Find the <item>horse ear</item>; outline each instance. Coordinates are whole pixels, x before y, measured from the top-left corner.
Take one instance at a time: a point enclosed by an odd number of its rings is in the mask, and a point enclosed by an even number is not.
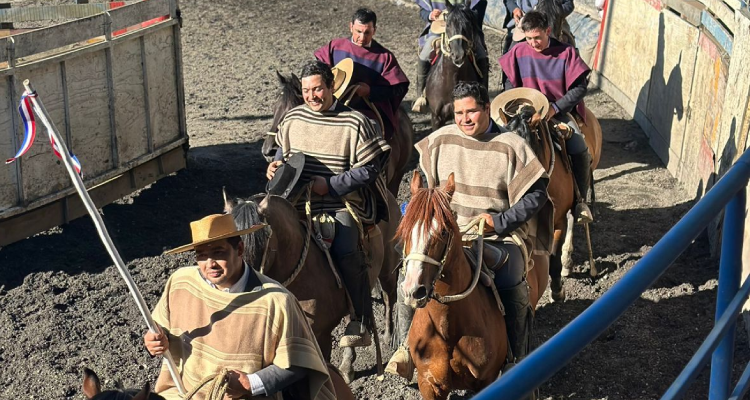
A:
[[[84,375],[82,388],[84,394],[89,400],[101,392],[101,386],[100,381],[98,377],[95,372],[87,368],[84,368]]]
[[[421,175],[418,170],[414,170],[413,176],[411,181],[410,186],[411,195],[414,196],[418,190],[422,188],[423,186],[422,179]]]
[[[448,14],[449,13],[453,11],[455,7],[454,6],[451,2],[451,0],[446,0],[445,2],[446,10],[448,10]]]
[[[445,192],[450,196],[452,197],[455,191],[455,182],[454,173],[450,173],[446,184],[444,188]]]
[[[236,201],[231,198],[227,195],[226,189],[223,185],[222,189],[222,193],[224,201],[224,212],[227,214],[231,214],[233,208],[237,205]]]
[[[276,69],[276,74],[277,78],[280,83],[280,84],[284,85],[286,82],[286,78],[277,70]]]
[[[150,383],[146,382],[140,392],[133,397],[132,400],[147,400],[149,397],[151,391],[150,390]]]

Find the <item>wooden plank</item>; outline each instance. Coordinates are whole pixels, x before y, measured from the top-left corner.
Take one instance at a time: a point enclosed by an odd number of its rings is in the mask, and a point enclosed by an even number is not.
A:
[[[703,4],[696,0],[665,0],[665,5],[671,10],[681,15],[684,20],[697,27],[701,25],[702,12],[707,8]]]
[[[70,145],[71,150],[81,162],[86,176],[93,177],[115,168],[112,158],[112,140],[110,128],[105,51],[91,53],[66,61],[67,79],[69,96],[71,138]]]
[[[24,22],[47,21],[66,19],[71,19],[86,18],[103,12],[109,9],[108,3],[92,3],[90,4],[67,4],[44,6],[39,6],[17,7],[0,10],[0,22]]]
[[[705,11],[702,14],[701,23],[703,27],[716,41],[727,54],[732,55],[732,50],[733,38],[731,33],[713,16],[709,12]]]
[[[14,36],[15,44],[15,58],[21,58],[68,46],[75,43],[84,42],[88,39],[104,35],[104,25],[107,20],[105,14],[95,16],[73,21],[43,29],[35,30],[27,32]]]
[[[116,31],[133,26],[152,19],[170,15],[170,9],[168,0],[145,0],[109,11],[112,23],[112,31]]]
[[[64,212],[62,202],[58,201],[16,217],[5,220],[0,220],[0,246],[4,246],[9,244],[26,238],[55,226],[58,226],[64,223]]]
[[[162,172],[164,174],[170,174],[178,171],[187,167],[186,161],[187,146],[185,146],[181,149],[175,149],[161,156],[161,161],[163,169]]]
[[[145,60],[149,60],[145,66],[147,74],[149,108],[151,125],[151,132],[154,148],[158,148],[181,137],[177,86],[175,75],[175,60],[173,30],[165,29],[144,37]]]
[[[112,66],[113,74],[115,102],[117,106],[115,110],[115,131],[117,135],[118,149],[118,156],[121,164],[146,154],[148,150],[146,101],[142,70],[143,66],[141,55],[140,38],[131,38],[117,44],[112,50],[114,62]]]
[[[15,112],[15,108],[8,95],[10,91],[9,85],[10,83],[10,78],[5,78],[0,81],[0,99],[0,154],[5,159],[15,154],[17,150],[17,145],[23,138],[16,138],[13,114]],[[17,167],[14,163],[13,165],[6,165],[0,169],[0,210],[11,208],[17,204],[18,198],[17,175]]]
[[[8,51],[9,51],[8,47],[10,46],[10,39],[6,37],[2,37],[4,38],[0,38],[0,64],[8,62],[9,58]]]

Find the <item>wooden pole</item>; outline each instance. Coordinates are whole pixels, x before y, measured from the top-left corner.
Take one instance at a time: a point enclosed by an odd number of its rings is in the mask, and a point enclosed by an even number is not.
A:
[[[156,333],[160,331],[152,318],[149,310],[139,290],[135,284],[122,259],[115,247],[110,237],[102,219],[89,195],[81,178],[74,168],[66,143],[60,136],[57,129],[49,118],[42,101],[37,96],[30,96],[33,108],[43,124],[47,127],[48,133],[55,141],[59,148],[63,163],[71,178],[74,186],[93,221],[103,243],[119,272],[125,281],[136,304],[150,331]],[[166,349],[163,356],[171,376],[181,396],[186,393],[175,364],[168,349]],[[22,83],[28,93],[36,93],[28,79]]]

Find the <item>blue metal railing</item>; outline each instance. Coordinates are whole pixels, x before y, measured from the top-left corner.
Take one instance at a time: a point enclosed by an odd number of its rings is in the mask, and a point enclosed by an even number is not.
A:
[[[605,294],[559,332],[498,380],[475,396],[473,400],[520,399],[525,397],[567,364],[571,359],[609,327],[662,274],[722,210],[726,206],[722,238],[722,248],[717,305],[717,323],[696,354],[662,399],[675,399],[681,397],[706,363],[710,354],[714,352],[711,379],[711,400],[738,399],[747,391],[750,380],[750,363],[729,398],[729,394],[734,338],[734,327],[741,307],[750,292],[750,278],[738,292],[740,277],[742,244],[746,196],[745,189],[750,178],[750,151],[748,149],[710,191],[626,274]]]

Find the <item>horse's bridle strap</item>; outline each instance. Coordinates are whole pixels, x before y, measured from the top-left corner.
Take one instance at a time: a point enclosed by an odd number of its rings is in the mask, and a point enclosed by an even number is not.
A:
[[[410,253],[403,259],[406,261],[412,260],[415,261],[419,261],[427,263],[438,266],[438,267],[442,266],[442,263],[424,254],[418,253]]]

